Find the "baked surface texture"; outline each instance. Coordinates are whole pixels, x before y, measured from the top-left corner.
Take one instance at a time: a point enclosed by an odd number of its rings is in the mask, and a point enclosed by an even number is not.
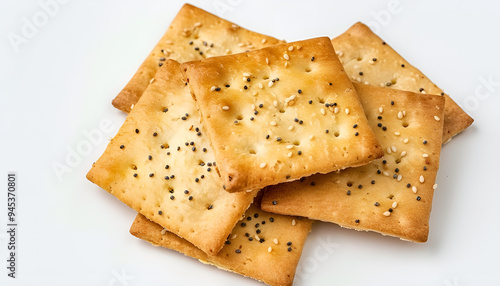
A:
[[[324,175],[315,175],[296,182],[282,184],[267,188],[262,201],[262,209],[271,212],[289,215],[297,215],[338,224],[344,227],[368,231],[373,231],[411,241],[418,242],[428,241],[429,221],[441,147],[441,134],[443,123],[444,96],[420,94],[360,84],[354,84],[369,121],[374,130],[385,153],[384,157],[376,160],[367,165]]]
[[[223,246],[227,236],[255,197],[257,191],[232,194],[223,190],[214,155],[199,115],[197,106],[180,75],[179,64],[169,59],[158,72],[154,81],[128,116],[115,137],[111,140],[104,153],[93,165],[87,175],[88,179],[98,185],[141,214],[172,232],[186,239],[208,254],[216,254]]]
[[[351,79],[356,82],[425,94],[429,94],[444,95],[445,99],[444,120],[444,125],[442,139],[443,143],[448,142],[454,136],[464,130],[473,123],[473,119],[455,102],[419,70],[410,64],[384,41],[375,34],[365,25],[358,22],[341,35],[331,40],[337,52],[346,72]]]
[[[198,102],[219,166],[226,190],[232,192],[259,188],[297,179],[317,173],[325,173],[350,167],[363,165],[384,155],[371,128],[368,123],[355,90],[343,69],[328,38],[324,37],[287,44],[282,44],[242,54],[207,59],[181,64],[184,76]]]
[[[295,273],[306,238],[311,229],[312,221],[305,218],[301,219],[264,212],[254,205],[251,205],[244,217],[236,226],[229,236],[225,246],[216,256],[210,256],[203,252],[187,241],[165,230],[160,226],[148,220],[143,216],[139,214],[132,225],[130,230],[131,234],[152,244],[174,250],[199,260],[204,263],[214,265],[221,269],[234,272],[263,282],[269,285],[292,285]]]
[[[111,103],[117,108],[125,112],[130,112],[131,108],[143,94],[150,82],[166,59],[170,59],[182,62],[202,59],[208,57],[238,53],[253,50],[283,42],[274,38],[244,29],[235,24],[218,17],[210,13],[189,4],[185,4],[178,13],[166,32],[142,64],[129,82]]]

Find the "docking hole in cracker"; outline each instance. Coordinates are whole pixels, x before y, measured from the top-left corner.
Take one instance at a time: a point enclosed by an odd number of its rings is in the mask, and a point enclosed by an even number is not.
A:
[[[323,175],[317,175],[302,179],[296,182],[282,184],[266,188],[261,205],[262,209],[274,213],[303,216],[312,219],[335,223],[345,227],[358,230],[373,231],[411,241],[418,242],[428,241],[429,221],[436,176],[438,170],[442,136],[444,97],[435,95],[425,95],[359,84],[354,84],[370,123],[376,134],[385,153],[383,157],[363,166]]]
[[[196,104],[181,77],[178,63],[167,59],[153,82],[128,116],[116,136],[111,140],[104,153],[94,165],[87,175],[88,179],[101,187],[144,216],[195,245],[207,254],[214,255],[222,248],[227,236],[255,197],[257,191],[230,194],[223,190],[223,182],[219,176],[218,165],[216,161]]]
[[[166,32],[142,64],[129,82],[112,102],[115,107],[125,112],[130,112],[132,106],[137,102],[153,79],[156,73],[168,58],[180,62],[190,61],[209,57],[240,53],[269,46],[284,42],[271,37],[250,31],[189,4],[185,4],[178,13]]]
[[[363,165],[380,157],[383,153],[368,123],[351,82],[345,73],[328,38],[318,38],[298,42],[278,45],[242,54],[207,59],[182,64],[181,68],[194,96],[197,100],[212,144],[226,190],[230,192],[236,192],[248,189],[258,189],[266,186],[294,180],[317,173],[325,173],[350,167]]]

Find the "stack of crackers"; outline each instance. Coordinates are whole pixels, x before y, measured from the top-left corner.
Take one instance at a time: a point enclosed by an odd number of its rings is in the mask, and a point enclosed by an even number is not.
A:
[[[333,40],[325,37],[290,43],[247,30],[186,3],[182,8],[164,35],[127,85],[113,101],[113,105],[129,114],[119,131],[87,175],[88,179],[109,192],[139,213],[130,229],[132,235],[156,245],[175,250],[209,264],[250,277],[270,285],[291,285],[304,243],[314,220],[326,221],[357,230],[373,231],[415,242],[426,242],[429,230],[428,224],[442,144],[469,126],[473,120],[445,93],[363,24],[358,23]]]

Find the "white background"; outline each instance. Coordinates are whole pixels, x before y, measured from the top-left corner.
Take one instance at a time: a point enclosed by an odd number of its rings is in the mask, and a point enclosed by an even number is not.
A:
[[[127,82],[166,29],[183,3],[171,1],[95,1],[69,0],[45,20],[39,1],[1,0],[0,8],[0,285],[262,285],[255,281],[205,265],[175,252],[154,247],[131,236],[128,230],[136,214],[112,196],[86,180],[84,175],[106,147],[107,139],[90,145],[92,150],[67,168],[72,171],[58,176],[53,168],[54,164],[68,165],[67,156],[87,141],[84,131],[101,132],[105,138],[113,136],[126,116],[111,106],[110,102]],[[231,20],[246,28],[290,41],[319,36],[337,36],[359,20],[372,25],[385,40],[454,98],[475,120],[473,125],[443,148],[431,219],[429,241],[424,244],[414,244],[375,234],[342,229],[333,224],[317,223],[306,244],[300,264],[296,285],[500,285],[500,188],[498,183],[500,151],[500,71],[499,2],[485,1],[274,1],[217,0],[213,1],[192,1],[195,5]],[[6,278],[6,181],[9,170],[18,173],[18,279]],[[25,18],[32,23],[39,16],[37,31],[17,47],[8,39],[14,34],[21,36]],[[99,130],[100,123],[109,120],[113,126],[112,130]]]

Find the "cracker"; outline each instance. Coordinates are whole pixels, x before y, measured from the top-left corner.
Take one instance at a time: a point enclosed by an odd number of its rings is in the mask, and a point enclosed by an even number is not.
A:
[[[427,242],[429,228],[428,225],[439,162],[443,112],[445,99],[441,96],[420,94],[359,84],[355,85],[369,121],[376,133],[385,152],[385,156],[365,166],[328,174],[309,177],[297,182],[269,187],[265,193],[261,206],[263,210],[283,214],[304,216],[313,219],[336,223],[344,227],[367,231],[370,230],[416,242]]]
[[[125,87],[112,102],[115,107],[126,112],[130,112],[131,106],[135,104],[144,92],[152,79],[165,59],[172,59],[181,62],[196,60],[208,57],[237,53],[253,50],[283,42],[274,38],[247,30],[203,10],[188,4],[185,4],[172,22],[167,31],[154,48]]]
[[[132,225],[130,230],[131,234],[150,243],[174,250],[199,260],[204,263],[212,264],[221,269],[234,272],[263,282],[269,285],[292,285],[297,265],[307,236],[311,229],[312,221],[304,218],[300,219],[292,217],[272,214],[262,211],[253,204],[247,211],[244,218],[236,226],[229,236],[225,246],[216,256],[209,256],[187,241],[169,232],[163,231],[162,227],[148,220],[139,214]]]
[[[192,98],[188,88],[181,79],[178,62],[168,60],[159,71],[153,82],[128,117],[116,136],[111,140],[104,153],[87,174],[87,178],[112,194],[123,202],[148,218],[189,241],[208,254],[216,254],[222,247],[227,236],[250,204],[257,192],[228,193],[223,190],[213,152],[207,137],[195,102]]]
[[[384,41],[375,34],[365,25],[358,22],[341,35],[333,39],[332,42],[342,62],[349,77],[354,81],[377,86],[381,86],[420,93],[436,94],[445,96],[444,123],[443,136],[442,140],[445,144],[454,136],[464,130],[473,123],[473,119],[455,102],[420,71],[409,63],[394,50]]]
[[[199,104],[215,153],[226,189],[230,192],[252,189],[294,180],[317,173],[325,173],[367,163],[383,154],[367,121],[352,84],[344,72],[329,39],[324,37],[294,43],[277,45],[248,53],[201,60],[182,64],[181,68]]]

